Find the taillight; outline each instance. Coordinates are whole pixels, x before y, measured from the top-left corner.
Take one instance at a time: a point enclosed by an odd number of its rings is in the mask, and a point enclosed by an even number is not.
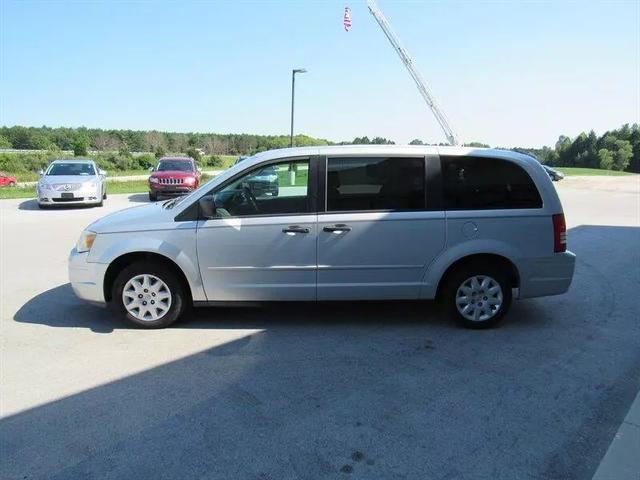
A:
[[[559,253],[566,251],[566,226],[564,214],[556,214],[552,216],[554,233],[554,252]]]

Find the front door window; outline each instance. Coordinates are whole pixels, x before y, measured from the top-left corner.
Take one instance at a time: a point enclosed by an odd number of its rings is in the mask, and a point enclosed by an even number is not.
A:
[[[217,217],[238,217],[262,215],[283,215],[308,213],[310,209],[309,200],[309,160],[296,160],[259,167],[222,188],[214,194]]]

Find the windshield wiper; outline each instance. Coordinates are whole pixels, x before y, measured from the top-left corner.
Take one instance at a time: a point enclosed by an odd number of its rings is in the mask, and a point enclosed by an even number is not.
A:
[[[163,208],[168,209],[172,209],[175,205],[179,204],[184,197],[185,196],[180,196],[182,197],[176,197],[167,201],[163,203]]]

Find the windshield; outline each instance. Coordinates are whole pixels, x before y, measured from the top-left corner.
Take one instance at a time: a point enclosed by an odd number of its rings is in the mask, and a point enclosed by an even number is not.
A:
[[[179,171],[192,172],[193,168],[191,162],[185,161],[177,161],[166,160],[158,163],[156,171]]]
[[[87,176],[96,175],[95,170],[93,164],[87,163],[70,162],[68,163],[55,163],[50,166],[46,174],[46,175],[65,176],[74,176],[76,175]]]
[[[190,201],[203,195],[211,190],[211,184],[221,179],[222,177],[222,181],[243,170],[242,166],[235,164],[235,165],[226,170],[221,174],[210,179],[205,183],[200,185],[200,187],[185,196],[177,197],[162,204],[164,208],[170,209],[188,199]],[[254,157],[247,157],[246,160],[253,158]]]

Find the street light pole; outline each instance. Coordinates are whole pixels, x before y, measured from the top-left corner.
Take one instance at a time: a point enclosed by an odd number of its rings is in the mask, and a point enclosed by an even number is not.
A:
[[[295,94],[295,77],[296,73],[307,73],[306,69],[302,68],[303,69],[292,69],[292,78],[291,101],[291,117],[290,140],[290,147],[293,147],[294,143],[294,116]]]

